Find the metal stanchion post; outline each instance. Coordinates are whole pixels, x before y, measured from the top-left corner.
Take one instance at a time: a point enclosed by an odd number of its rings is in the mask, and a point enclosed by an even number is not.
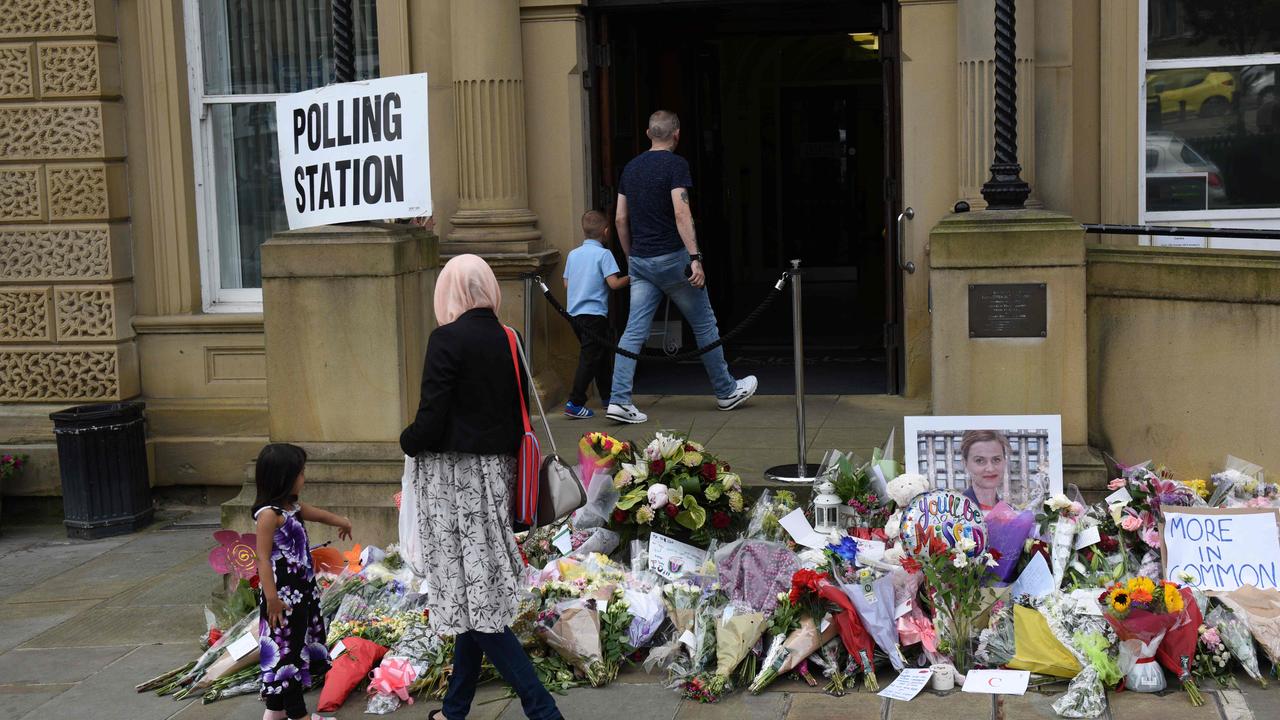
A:
[[[795,367],[796,424],[797,440],[797,459],[795,464],[785,464],[772,467],[765,471],[766,479],[777,482],[798,483],[812,483],[816,478],[820,466],[806,462],[806,443],[804,369],[800,259],[791,260],[792,267],[790,278],[792,291],[793,343],[793,360]]]
[[[526,368],[531,380],[534,373],[532,366],[534,355],[532,339],[532,325],[534,278],[533,274],[523,275],[524,295],[523,340],[526,352],[526,360],[528,364]]]

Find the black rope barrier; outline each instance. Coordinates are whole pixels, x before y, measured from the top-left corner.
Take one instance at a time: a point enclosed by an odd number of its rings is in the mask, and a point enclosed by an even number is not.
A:
[[[578,331],[600,344],[610,348],[614,353],[634,360],[653,359],[675,362],[693,359],[722,346],[726,342],[733,339],[756,321],[781,294],[790,276],[790,272],[784,272],[760,304],[733,329],[705,347],[672,355],[644,355],[621,348],[612,341],[579,324],[553,295],[540,276],[534,278],[544,296],[556,312],[564,318]]]

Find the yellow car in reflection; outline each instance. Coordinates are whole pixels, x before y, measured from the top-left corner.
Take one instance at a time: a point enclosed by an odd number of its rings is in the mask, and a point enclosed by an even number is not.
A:
[[[1147,99],[1148,104],[1158,103],[1161,115],[1193,114],[1202,117],[1216,117],[1226,114],[1234,101],[1236,86],[1234,74],[1229,72],[1198,68],[1151,71],[1146,77]]]

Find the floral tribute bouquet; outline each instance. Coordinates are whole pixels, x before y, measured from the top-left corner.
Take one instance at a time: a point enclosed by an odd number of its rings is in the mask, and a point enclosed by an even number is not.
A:
[[[1238,661],[1246,673],[1265,688],[1268,684],[1260,669],[1257,654],[1252,635],[1246,622],[1231,608],[1225,605],[1216,605],[1206,615],[1206,624],[1209,629],[1216,631],[1218,637],[1231,656]]]
[[[407,594],[404,587],[393,582],[385,586],[382,592],[371,596],[353,593],[345,596],[329,626],[327,641],[328,646],[349,637],[360,637],[386,648],[396,645],[411,625],[425,620],[425,609],[422,602],[423,596]]]
[[[1217,682],[1220,687],[1225,688],[1235,687],[1235,682],[1231,667],[1233,658],[1230,650],[1218,630],[1206,624],[1199,627],[1193,672],[1197,679]]]
[[[888,658],[895,670],[901,671],[905,665],[898,643],[899,637],[895,619],[894,584],[890,574],[877,572],[869,567],[857,567],[857,543],[850,537],[843,537],[839,543],[828,545],[826,550],[830,564],[830,576],[835,579],[853,605],[864,627]]]
[[[1267,482],[1260,466],[1233,456],[1228,456],[1225,470],[1210,477],[1214,489],[1208,504],[1215,507],[1272,507],[1280,505],[1280,485]]]
[[[1150,462],[1130,467],[1122,467],[1122,476],[1111,481],[1107,487],[1114,492],[1125,490],[1129,498],[1111,502],[1108,507],[1111,523],[1102,525],[1103,532],[1108,532],[1114,527],[1124,549],[1133,554],[1136,561],[1129,564],[1128,571],[1151,577],[1160,576],[1160,553],[1161,543],[1159,526],[1163,518],[1160,508],[1164,505],[1189,507],[1205,503],[1195,489],[1188,485],[1171,479],[1166,471],[1159,470]]]
[[[874,641],[863,624],[849,596],[836,584],[828,578],[823,578],[817,581],[817,591],[819,596],[834,607],[833,622],[837,627],[841,642],[855,668],[863,673],[864,687],[868,690],[879,690],[873,661],[874,655]]]
[[[1050,538],[1050,563],[1055,586],[1060,588],[1069,565],[1074,558],[1076,537],[1084,520],[1085,510],[1083,503],[1071,500],[1064,494],[1060,493],[1044,501],[1044,511],[1037,516],[1043,534],[1048,534]]]
[[[609,527],[620,532],[626,540],[655,531],[706,548],[713,539],[730,539],[742,530],[746,522],[742,479],[728,465],[711,454],[701,445],[680,436],[661,431],[640,452],[628,446],[618,454],[619,466],[612,479],[620,495],[612,514]]]
[[[877,491],[870,463],[860,463],[853,455],[835,452],[829,458],[826,473],[827,478],[835,487],[836,494],[849,509],[847,515],[852,517],[850,527],[866,530],[883,529],[891,513],[889,498]]]
[[[1184,604],[1183,597],[1171,583],[1159,582],[1145,576],[1136,576],[1123,584],[1117,583],[1106,590],[1098,599],[1102,603],[1105,617],[1114,630],[1120,642],[1119,665],[1125,676],[1126,688],[1138,692],[1159,692],[1166,687],[1163,673],[1155,661],[1157,649],[1167,633],[1180,620]]]
[[[1193,705],[1202,706],[1204,702],[1192,672],[1200,637],[1199,630],[1203,625],[1203,617],[1198,604],[1193,598],[1191,589],[1187,587],[1180,588],[1174,583],[1163,581],[1155,592],[1163,596],[1167,611],[1178,615],[1176,622],[1168,631],[1157,649],[1157,658],[1162,665],[1179,678]]]
[[[651,672],[655,667],[670,671],[680,658],[682,643],[692,638],[698,606],[703,590],[696,584],[685,581],[664,584],[660,591],[666,617],[670,619],[672,628],[669,640],[660,646],[652,648],[644,664],[646,671]]]
[[[531,568],[543,569],[550,562],[560,557],[568,555],[576,557],[588,555],[594,553],[608,554],[617,548],[619,541],[618,534],[603,528],[578,529],[566,522],[561,522],[550,525],[541,526],[517,535],[517,541],[526,561]],[[553,543],[556,537],[565,527],[569,528],[568,542],[570,551],[566,553]]]
[[[1100,716],[1106,709],[1105,687],[1116,685],[1122,677],[1115,656],[1116,636],[1108,622],[1096,614],[1097,600],[1091,597],[1082,600],[1071,594],[1053,593],[1039,600],[1039,611],[1043,616],[1051,633],[1071,654],[1079,664],[1080,670],[1071,680],[1066,693],[1054,703],[1054,709],[1060,715],[1079,718],[1092,718]]]
[[[791,655],[791,650],[786,645],[787,637],[800,626],[800,608],[790,602],[789,592],[779,592],[775,609],[768,621],[765,632],[770,638],[759,669],[751,681],[748,689],[753,694],[758,694],[780,675],[781,669]]]
[[[585,487],[589,487],[596,474],[612,475],[620,454],[629,449],[628,444],[601,432],[592,431],[584,434],[579,442],[579,475]]]
[[[1010,581],[1014,576],[1014,572],[1026,541],[1031,535],[1036,523],[1036,514],[1033,509],[1018,510],[1002,499],[992,510],[983,512],[983,518],[987,527],[987,546],[999,551],[1001,555],[998,565],[991,571],[996,578],[1002,581]]]
[[[988,570],[997,566],[1000,558],[993,549],[970,557],[976,549],[975,541],[960,537],[952,547],[932,533],[922,554],[916,558],[926,579],[924,598],[933,615],[933,623],[937,631],[939,652],[950,657],[954,666],[961,672],[967,672],[972,663],[971,644],[975,635],[973,631],[977,619],[987,607],[982,590],[989,583],[991,576]]]
[[[780,594],[770,627],[774,637],[762,669],[751,682],[750,689],[751,694],[759,694],[774,680],[793,671],[798,671],[809,685],[814,685],[805,669],[805,662],[835,637],[838,631],[836,625],[828,621],[820,623],[826,616],[826,604],[817,593],[818,584],[825,574],[809,569],[802,569],[793,574],[790,589],[785,595]],[[773,645],[777,643],[777,636],[786,634],[780,649],[774,650]]]
[[[789,490],[775,490],[765,489],[752,509],[745,537],[755,538],[785,543],[792,550],[796,545],[779,521],[798,506],[795,494]]]
[[[783,544],[755,539],[742,539],[722,548],[715,554],[716,571],[721,590],[729,599],[715,625],[716,647],[716,666],[714,674],[700,676],[695,698],[705,702],[714,702],[731,688],[730,679],[736,675],[736,686],[748,685],[757,675],[756,656],[750,652],[765,631],[768,620],[777,610],[780,599],[785,599],[784,616],[793,617],[795,613],[787,593],[788,582],[799,568],[797,557]],[[775,627],[776,643],[781,650],[783,639]],[[790,620],[784,618],[783,624],[790,626]],[[771,661],[777,659],[777,651]]]
[[[545,644],[556,652],[596,688],[608,682],[603,649],[601,645],[601,623],[597,603],[594,599],[575,598],[558,602],[540,612],[538,619],[538,634]]]

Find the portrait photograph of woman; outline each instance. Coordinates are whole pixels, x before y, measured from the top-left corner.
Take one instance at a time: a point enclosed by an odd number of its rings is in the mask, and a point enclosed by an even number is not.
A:
[[[982,510],[989,511],[1002,501],[1016,507],[1025,506],[1040,497],[1061,492],[1062,484],[1060,416],[952,416],[948,417],[909,417],[905,419],[905,458],[907,471],[925,476],[933,489],[957,491],[977,503]]]

